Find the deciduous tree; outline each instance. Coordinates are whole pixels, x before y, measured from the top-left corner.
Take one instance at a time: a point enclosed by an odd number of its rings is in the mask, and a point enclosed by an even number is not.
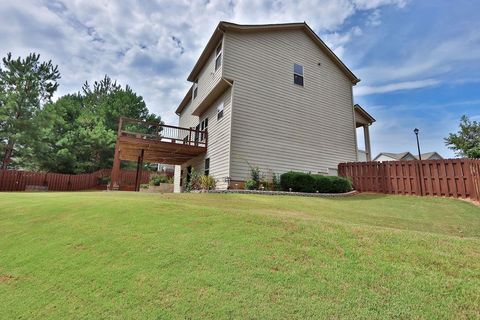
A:
[[[450,133],[449,135],[445,140],[445,144],[451,149],[455,151],[457,155],[464,157],[473,158],[480,158],[480,122],[475,121],[471,121],[468,117],[464,115],[461,119],[459,127],[459,131],[456,133]]]
[[[93,83],[93,87],[85,83],[81,93],[61,97],[55,102],[46,105],[40,116],[38,121],[42,123],[41,135],[36,143],[32,145],[31,157],[24,159],[31,169],[35,169],[65,173],[78,173],[91,172],[103,168],[111,168],[113,161],[114,150],[117,134],[119,117],[123,116],[160,123],[160,117],[150,114],[142,97],[138,95],[128,86],[123,88],[107,76],[100,81]]]

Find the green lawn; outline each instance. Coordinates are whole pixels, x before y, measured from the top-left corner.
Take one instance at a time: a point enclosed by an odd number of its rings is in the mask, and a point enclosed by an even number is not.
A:
[[[196,194],[168,195],[133,193],[80,192],[76,193],[0,193],[0,319],[55,319],[116,318],[159,319],[170,318],[301,319],[305,318],[352,319],[416,318],[421,319],[480,319],[480,208],[458,200],[396,196],[364,195],[341,199],[329,199],[229,194]]]

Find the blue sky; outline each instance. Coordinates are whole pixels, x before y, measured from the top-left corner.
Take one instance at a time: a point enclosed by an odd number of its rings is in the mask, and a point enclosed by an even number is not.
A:
[[[476,120],[480,120],[480,34],[480,1],[458,0],[454,2],[446,0],[335,0],[261,1],[245,0],[219,1],[108,1],[104,0],[88,1],[34,0],[12,1],[0,0],[0,56],[10,52],[15,56],[23,56],[31,52],[40,53],[43,59],[52,59],[59,67],[62,74],[58,95],[78,91],[83,83],[100,79],[106,74],[124,84],[128,84],[145,99],[151,111],[161,115],[167,123],[176,123],[175,109],[188,87],[187,76],[218,22],[224,20],[240,23],[273,23],[306,21],[327,43],[362,81],[354,89],[354,99],[378,120],[371,128],[373,153],[415,151],[414,127],[420,128],[422,151],[437,151],[448,158],[455,155],[444,146],[443,138],[457,129],[460,116],[465,114]],[[360,147],[364,144],[360,135]]]

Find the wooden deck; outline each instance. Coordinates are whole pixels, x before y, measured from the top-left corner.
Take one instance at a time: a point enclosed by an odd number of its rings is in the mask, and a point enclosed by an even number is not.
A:
[[[179,165],[205,152],[206,152],[206,146],[194,145],[195,144],[190,145],[176,142],[169,139],[156,140],[123,133],[123,134],[116,139],[120,150],[120,160],[133,161],[137,161],[143,150],[143,162],[159,163]]]
[[[120,171],[120,160],[137,162],[137,171],[140,177],[142,167],[144,162],[179,165],[207,151],[208,132],[206,130],[202,131],[195,128],[185,128],[156,123],[150,123],[134,119],[126,118],[120,118],[112,174],[112,189],[118,189],[119,185],[116,173]],[[136,190],[140,189],[137,182]]]

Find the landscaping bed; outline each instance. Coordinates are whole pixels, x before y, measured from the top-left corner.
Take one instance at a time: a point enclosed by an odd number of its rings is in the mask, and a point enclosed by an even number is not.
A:
[[[352,196],[358,194],[358,192],[354,190],[348,192],[342,193],[310,193],[300,192],[278,191],[274,191],[252,190],[241,190],[232,189],[228,190],[208,190],[200,191],[198,192],[215,193],[222,193],[243,194],[247,194],[270,195],[294,196],[315,197],[341,197]]]

